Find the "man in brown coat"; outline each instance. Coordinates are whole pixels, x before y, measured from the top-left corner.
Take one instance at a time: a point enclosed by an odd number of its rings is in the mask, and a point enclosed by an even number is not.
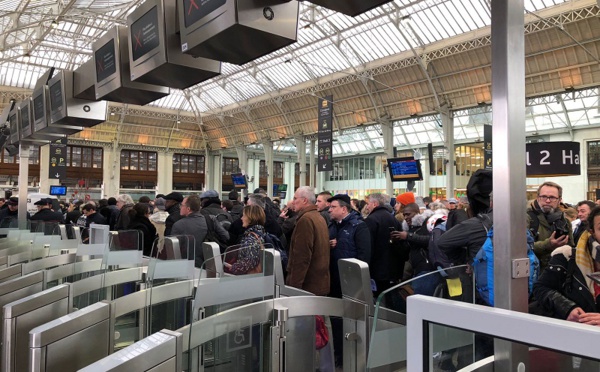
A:
[[[287,271],[287,285],[307,291],[317,295],[328,295],[330,288],[329,262],[330,258],[329,237],[328,228],[323,218],[319,213],[315,204],[316,200],[314,190],[306,185],[296,189],[293,200],[293,207],[298,215],[295,228],[291,237],[291,241]]]

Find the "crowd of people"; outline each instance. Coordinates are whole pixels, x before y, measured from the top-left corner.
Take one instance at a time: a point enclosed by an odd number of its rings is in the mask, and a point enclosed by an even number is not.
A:
[[[178,191],[158,196],[153,200],[143,196],[136,204],[127,194],[100,200],[57,205],[54,199],[42,199],[35,203],[39,212],[27,217],[33,220],[52,221],[80,226],[84,232],[93,224],[109,225],[111,230],[139,230],[143,240],[141,248],[145,255],[160,256],[161,241],[166,236],[190,235],[196,243],[195,263],[199,268],[204,260],[199,242],[210,241],[218,243],[222,252],[233,245],[239,251],[235,260],[224,264],[227,272],[238,275],[258,272],[261,268],[261,249],[276,236],[288,258],[286,268],[286,284],[322,296],[343,297],[337,261],[343,258],[356,258],[369,264],[374,300],[383,292],[403,281],[414,279],[406,291],[397,293],[435,295],[448,295],[445,278],[452,267],[464,267],[453,274],[460,280],[462,301],[482,302],[472,296],[471,264],[484,243],[493,224],[492,172],[480,169],[471,176],[465,197],[432,200],[428,197],[417,197],[410,191],[393,197],[380,193],[372,193],[363,200],[351,199],[348,195],[319,192],[307,186],[299,187],[286,205],[282,206],[277,198],[270,199],[264,189],[258,188],[243,201],[237,191],[231,191],[225,200],[221,200],[219,191],[211,190],[185,197]],[[545,181],[537,190],[537,197],[527,204],[527,223],[535,241],[533,246],[540,263],[541,275],[533,287],[531,311],[537,314],[593,325],[600,325],[600,206],[600,201],[583,200],[571,206],[563,201],[561,185]],[[18,212],[18,198],[0,199],[0,221],[15,219]],[[341,324],[333,323],[337,364],[341,363]],[[404,298],[398,295],[385,300],[387,306],[405,312]],[[81,239],[87,240],[85,232]]]

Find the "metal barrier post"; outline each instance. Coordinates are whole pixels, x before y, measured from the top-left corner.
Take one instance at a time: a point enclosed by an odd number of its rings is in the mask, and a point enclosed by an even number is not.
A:
[[[283,372],[286,370],[285,357],[286,356],[285,349],[286,344],[285,328],[285,324],[289,316],[288,308],[281,307],[273,310],[273,318],[276,324],[272,326],[270,330],[272,351],[271,354],[271,371],[276,372]]]

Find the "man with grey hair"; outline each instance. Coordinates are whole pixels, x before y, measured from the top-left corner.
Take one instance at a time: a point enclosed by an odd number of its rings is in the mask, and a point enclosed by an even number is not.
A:
[[[132,197],[128,194],[121,194],[116,198],[117,202],[116,206],[120,211],[114,225],[114,230],[118,231],[119,230],[123,230],[127,229],[130,221],[129,212],[132,208],[134,204]]]
[[[297,188],[293,198],[293,208],[298,214],[296,225],[291,237],[286,284],[290,286],[308,291],[316,295],[327,295],[330,290],[330,275],[329,270],[330,254],[328,234],[328,229],[315,204],[316,200],[314,190],[307,186]]]
[[[376,289],[374,293],[375,296],[394,285],[402,277],[405,263],[408,258],[406,253],[399,249],[399,243],[391,240],[390,233],[393,231],[399,231],[402,229],[399,221],[389,212],[385,206],[387,196],[381,193],[372,193],[367,197],[369,214],[365,221],[370,233],[371,245],[371,258],[369,266],[372,280],[375,282]]]

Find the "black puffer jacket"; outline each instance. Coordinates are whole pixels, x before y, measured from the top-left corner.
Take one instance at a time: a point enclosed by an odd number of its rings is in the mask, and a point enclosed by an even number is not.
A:
[[[544,310],[544,313],[558,319],[566,319],[572,310],[577,307],[581,307],[586,312],[600,312],[599,297],[594,298],[587,285],[585,278],[575,262],[570,262],[571,257],[574,259],[575,250],[566,249],[563,253],[554,254],[551,258],[547,266],[533,288],[533,294]],[[573,274],[569,281],[567,271],[568,273],[569,264],[572,265]],[[562,251],[563,247],[557,249]]]

